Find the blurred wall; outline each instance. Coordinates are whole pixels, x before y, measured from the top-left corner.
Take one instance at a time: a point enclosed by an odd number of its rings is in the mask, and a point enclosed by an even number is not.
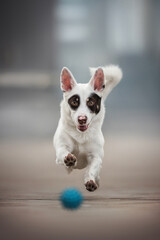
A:
[[[56,61],[53,57],[53,52],[56,51],[56,44],[53,39],[54,24],[53,22],[54,16],[54,12],[53,10],[56,4],[56,1],[49,0],[43,1],[33,0],[35,1],[22,1],[18,0],[14,1],[5,1],[1,1],[0,14],[1,18],[0,25],[0,53],[0,71],[13,71],[40,70],[38,71],[50,70],[56,68]]]
[[[84,82],[88,81],[89,77],[88,67],[108,64],[113,63],[118,64],[123,67],[124,76],[122,93],[128,94],[134,100],[134,95],[138,96],[138,101],[143,107],[147,107],[145,102],[151,96],[156,100],[150,99],[151,104],[155,106],[160,99],[157,90],[160,87],[158,79],[160,74],[160,32],[159,27],[160,17],[159,13],[160,9],[160,2],[157,0],[118,0],[102,0],[98,1],[94,0],[90,1],[79,0],[75,1],[71,0],[61,0],[57,1],[49,0],[19,1],[21,0],[11,1],[1,1],[0,15],[1,19],[0,24],[0,72],[13,71],[35,71],[53,73],[58,73],[64,65],[70,68],[76,76],[78,81]],[[58,84],[59,78],[54,78],[51,83]],[[144,94],[145,101],[141,99],[140,94]]]

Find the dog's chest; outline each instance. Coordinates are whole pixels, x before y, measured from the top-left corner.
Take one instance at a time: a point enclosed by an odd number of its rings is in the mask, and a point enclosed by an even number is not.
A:
[[[81,155],[86,156],[91,152],[89,151],[93,151],[93,144],[91,139],[90,141],[84,142],[86,143],[81,143],[75,142],[74,149],[74,153],[75,151],[76,155]]]
[[[76,167],[77,169],[81,169],[87,166],[87,160],[88,150],[87,152],[86,148],[84,144],[76,144],[74,150],[73,149],[73,154],[75,155],[77,159],[77,163]]]
[[[87,150],[85,144],[83,143],[79,143],[76,141],[74,145],[74,150],[73,150],[77,155],[80,154],[86,154]]]

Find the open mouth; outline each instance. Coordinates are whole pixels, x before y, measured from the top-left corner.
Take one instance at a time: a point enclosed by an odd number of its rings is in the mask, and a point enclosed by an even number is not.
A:
[[[78,129],[83,132],[87,130],[88,129],[88,125],[78,125]]]

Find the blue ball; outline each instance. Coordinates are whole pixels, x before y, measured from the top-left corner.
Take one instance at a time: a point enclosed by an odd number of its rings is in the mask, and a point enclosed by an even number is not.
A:
[[[63,206],[68,209],[77,209],[81,205],[83,201],[83,197],[80,191],[74,188],[69,188],[65,190],[61,193],[60,198],[60,200]]]

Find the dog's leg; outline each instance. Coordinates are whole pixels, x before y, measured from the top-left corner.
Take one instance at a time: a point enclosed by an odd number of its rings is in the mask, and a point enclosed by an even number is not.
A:
[[[74,167],[77,163],[76,157],[72,154],[74,147],[74,143],[72,139],[66,134],[63,132],[64,133],[59,133],[55,135],[54,140],[54,144],[56,151],[56,163],[59,164],[63,165],[67,167],[67,169],[70,169]]]
[[[61,147],[57,148],[56,153],[56,163],[58,164],[65,165],[67,168],[69,173],[73,168],[74,167],[75,167],[77,163],[77,159],[76,158],[71,152],[72,152],[72,148],[68,145],[66,146],[59,146]]]
[[[101,167],[102,161],[100,157],[98,155],[97,157],[93,157],[91,160],[90,158],[88,159],[89,165],[85,175],[85,185],[87,190],[90,191],[95,191],[99,185],[99,172]]]
[[[57,149],[56,154],[56,163],[62,165],[64,165],[68,167],[74,166],[76,162],[76,157],[72,154],[71,153],[72,151],[67,150],[70,148],[68,147],[59,147],[61,148]]]

